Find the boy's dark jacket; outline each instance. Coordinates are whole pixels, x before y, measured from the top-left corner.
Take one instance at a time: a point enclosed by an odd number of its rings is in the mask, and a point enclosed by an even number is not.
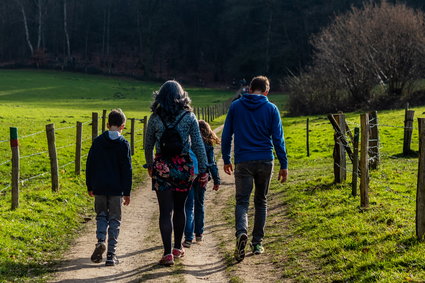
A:
[[[88,191],[92,191],[96,195],[129,196],[132,185],[132,172],[130,147],[128,141],[122,136],[120,136],[114,140],[110,139],[108,131],[105,131],[103,134],[94,139],[93,143],[90,149],[86,165],[86,183]]]

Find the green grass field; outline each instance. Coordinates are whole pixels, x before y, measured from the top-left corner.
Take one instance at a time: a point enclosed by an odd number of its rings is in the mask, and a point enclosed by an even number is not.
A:
[[[0,70],[0,224],[0,281],[34,281],[33,276],[43,280],[74,237],[86,217],[93,217],[92,206],[92,199],[86,196],[84,173],[80,176],[74,175],[75,127],[77,121],[84,122],[83,131],[83,155],[82,168],[84,168],[85,158],[91,143],[91,112],[98,112],[100,116],[103,109],[122,108],[129,118],[142,118],[150,113],[149,109],[152,99],[152,93],[159,88],[160,84],[107,77],[45,71],[17,70]],[[11,204],[10,185],[11,173],[9,134],[9,127],[18,127],[20,139],[21,171],[21,181],[46,173],[43,175],[26,181],[22,184],[20,194],[20,208],[14,212],[10,210]],[[60,171],[60,189],[58,193],[51,193],[50,176],[50,167],[45,130],[45,125],[54,122],[56,130],[56,141]],[[225,101],[233,96],[233,92],[210,89],[191,88],[187,89],[195,106],[205,106]],[[135,185],[146,177],[141,165],[145,163],[142,146],[142,123],[136,123],[136,147],[133,159]],[[223,116],[214,123],[219,124]]]
[[[306,157],[305,134],[305,117],[283,118],[289,158],[289,182],[284,185],[273,182],[270,195],[270,216],[268,220],[266,248],[273,256],[274,262],[281,270],[282,276],[305,282],[401,282],[406,281],[425,282],[425,262],[424,243],[417,241],[415,234],[415,213],[418,164],[416,157],[405,157],[401,155],[403,144],[403,128],[404,110],[378,112],[381,143],[381,164],[378,170],[370,171],[370,207],[367,211],[360,209],[360,198],[351,196],[351,173],[352,167],[348,165],[347,183],[339,185],[333,184],[333,129],[325,116],[310,117],[310,137],[311,157]],[[421,107],[416,109],[412,149],[418,151],[418,142],[417,117],[424,117],[425,108]],[[349,125],[352,129],[360,123],[360,113],[351,113],[347,115]],[[283,221],[286,217],[290,221]]]

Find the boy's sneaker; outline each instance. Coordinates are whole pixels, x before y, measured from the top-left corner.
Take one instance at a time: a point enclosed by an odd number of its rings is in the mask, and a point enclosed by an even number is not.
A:
[[[236,244],[236,248],[234,254],[235,259],[239,262],[243,260],[245,256],[245,249],[247,242],[248,238],[246,234],[244,232],[237,237]]]
[[[251,242],[251,249],[253,254],[256,255],[264,253],[264,246],[263,248],[262,244],[258,243],[259,244],[252,244]]]
[[[182,243],[182,246],[186,248],[190,248],[191,247],[192,241],[186,240]]]
[[[108,252],[107,257],[105,264],[107,266],[113,266],[119,264],[119,260],[118,260],[116,255],[111,253],[109,253]]]
[[[171,254],[167,254],[169,255],[164,255],[159,262],[160,265],[169,266],[174,265],[174,256]]]
[[[203,241],[203,234],[199,235],[196,236],[196,241],[199,242]]]
[[[102,256],[106,249],[106,246],[104,242],[98,242],[95,246],[95,250],[94,250],[92,255],[91,257],[91,261],[95,263],[100,263],[102,260]]]
[[[175,258],[180,258],[184,256],[185,252],[183,247],[180,249],[173,248],[172,253],[172,254],[174,257]]]

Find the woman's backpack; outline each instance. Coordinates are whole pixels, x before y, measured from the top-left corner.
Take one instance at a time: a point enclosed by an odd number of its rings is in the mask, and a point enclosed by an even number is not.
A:
[[[190,112],[186,111],[177,121],[174,125],[169,127],[166,123],[161,116],[159,116],[165,128],[164,132],[163,132],[159,142],[160,142],[160,147],[161,155],[165,158],[170,158],[177,155],[181,154],[184,147],[183,141],[181,136],[179,132],[175,128],[183,118],[183,117]]]

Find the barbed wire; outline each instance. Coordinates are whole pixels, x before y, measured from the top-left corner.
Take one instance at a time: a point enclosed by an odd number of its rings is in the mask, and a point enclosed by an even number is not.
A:
[[[0,190],[0,193],[2,193],[6,191],[7,189],[11,187],[11,184],[8,184],[7,186]]]
[[[28,178],[26,179],[20,180],[21,185],[23,185],[27,182],[33,179],[41,177],[46,175],[47,174],[51,173],[49,172],[45,172]]]
[[[1,167],[3,165],[11,162],[11,158],[10,160],[5,161],[1,163],[0,164]]]
[[[48,151],[42,151],[44,152],[39,152],[32,154],[21,156],[20,155],[19,159],[23,159],[38,155],[40,155],[50,152]]]
[[[60,128],[56,128],[55,131],[58,131],[67,129],[76,128],[76,125],[72,126],[64,127]]]
[[[30,134],[19,137],[19,139],[22,139],[33,136],[43,133],[45,133],[45,131],[43,130],[41,131],[40,131]]]

